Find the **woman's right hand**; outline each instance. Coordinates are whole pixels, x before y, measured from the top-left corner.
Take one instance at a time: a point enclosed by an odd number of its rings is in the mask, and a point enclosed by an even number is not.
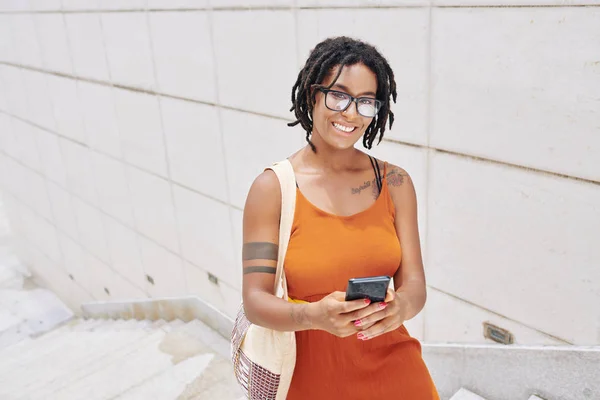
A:
[[[364,299],[349,301],[345,301],[345,293],[337,291],[330,294],[319,301],[311,304],[312,312],[312,316],[311,320],[313,328],[326,331],[338,337],[346,337],[355,334],[366,327],[359,328],[353,323],[358,319],[363,318],[374,313],[382,310],[380,303],[370,304],[369,299]]]

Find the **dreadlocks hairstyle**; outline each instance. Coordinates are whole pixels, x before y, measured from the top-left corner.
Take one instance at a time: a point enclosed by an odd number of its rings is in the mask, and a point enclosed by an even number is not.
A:
[[[391,128],[394,120],[394,115],[390,108],[390,96],[396,103],[396,85],[393,72],[387,61],[376,48],[362,41],[342,36],[327,39],[318,44],[311,52],[304,66],[299,73],[291,93],[292,106],[290,111],[294,111],[297,120],[287,125],[291,127],[301,124],[306,132],[306,140],[316,153],[316,149],[310,138],[313,128],[312,113],[315,102],[316,91],[312,89],[313,85],[321,83],[334,67],[340,66],[336,76],[327,89],[335,84],[344,66],[350,66],[361,63],[368,67],[377,76],[377,89],[376,98],[384,103],[366,130],[363,139],[363,146],[370,150],[376,137],[379,144],[383,138],[386,124],[389,118],[389,128]]]

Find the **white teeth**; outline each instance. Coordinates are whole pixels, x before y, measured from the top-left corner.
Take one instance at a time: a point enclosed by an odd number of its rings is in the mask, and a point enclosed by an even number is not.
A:
[[[347,127],[334,122],[333,125],[338,129],[345,132],[351,132],[356,128],[354,127]]]

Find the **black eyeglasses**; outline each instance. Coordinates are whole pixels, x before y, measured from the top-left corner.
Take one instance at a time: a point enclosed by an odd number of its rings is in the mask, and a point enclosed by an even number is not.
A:
[[[353,103],[355,103],[357,108],[357,112],[361,115],[368,118],[372,118],[376,116],[382,105],[382,101],[368,97],[360,97],[356,98],[344,92],[329,89],[317,86],[315,88],[325,94],[325,105],[329,110],[343,112]]]

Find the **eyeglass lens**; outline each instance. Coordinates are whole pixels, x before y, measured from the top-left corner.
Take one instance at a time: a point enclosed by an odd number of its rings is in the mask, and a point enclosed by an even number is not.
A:
[[[326,106],[330,109],[336,111],[343,111],[348,108],[352,98],[347,94],[341,92],[331,91],[326,94]],[[357,109],[358,113],[365,117],[372,118],[377,114],[378,108],[375,99],[365,98],[357,98]]]

